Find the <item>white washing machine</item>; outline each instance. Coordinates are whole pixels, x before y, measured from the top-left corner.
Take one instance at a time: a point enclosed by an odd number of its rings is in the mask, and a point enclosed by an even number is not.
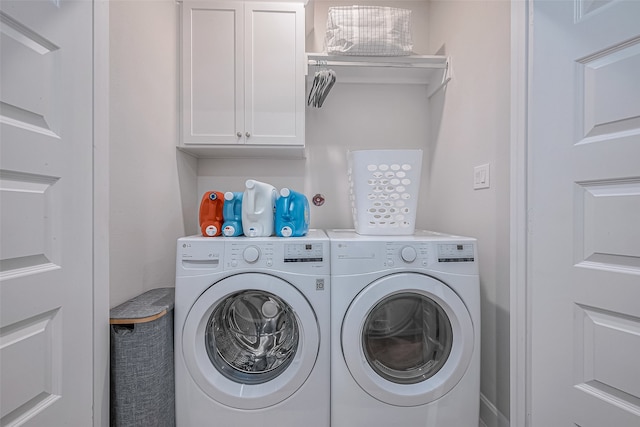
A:
[[[178,239],[175,293],[175,338],[176,419],[178,427],[226,426],[241,427],[272,426],[299,426],[328,427],[330,423],[330,338],[330,244],[325,232],[311,229],[307,236],[298,238],[188,237]]]
[[[330,230],[332,283],[331,308],[332,355],[331,362],[331,427],[383,427],[398,426],[477,427],[479,420],[480,347],[480,296],[476,239],[419,231],[411,236],[362,236],[350,230]]]

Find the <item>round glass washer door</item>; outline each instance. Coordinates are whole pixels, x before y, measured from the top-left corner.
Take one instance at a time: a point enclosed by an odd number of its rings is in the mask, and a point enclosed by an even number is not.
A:
[[[453,290],[435,278],[417,273],[400,273],[381,278],[367,286],[352,302],[343,320],[341,341],[344,359],[354,379],[364,391],[382,402],[399,406],[417,406],[431,402],[443,396],[458,383],[466,371],[472,356],[474,341],[473,326],[470,315],[464,303]]]
[[[272,406],[286,399],[297,391],[310,375],[318,355],[320,340],[317,318],[309,302],[294,286],[282,279],[267,274],[255,273],[245,273],[228,277],[212,285],[196,301],[187,315],[183,331],[183,353],[188,370],[193,379],[208,396],[224,405],[240,409],[258,409]]]

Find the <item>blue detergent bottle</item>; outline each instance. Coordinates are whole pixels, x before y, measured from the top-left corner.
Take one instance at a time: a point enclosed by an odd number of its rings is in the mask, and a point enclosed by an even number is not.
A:
[[[276,235],[280,237],[299,237],[307,234],[309,227],[310,212],[308,200],[304,194],[283,187],[276,202],[275,225]]]
[[[224,222],[222,228],[222,233],[224,236],[231,237],[239,236],[243,234],[242,219],[242,208],[243,192],[231,192],[229,191],[224,194],[225,203],[224,201],[223,212]]]

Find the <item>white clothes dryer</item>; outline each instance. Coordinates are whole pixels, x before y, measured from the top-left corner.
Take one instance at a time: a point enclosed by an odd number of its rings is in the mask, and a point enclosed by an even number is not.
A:
[[[480,373],[480,297],[476,239],[418,230],[411,236],[363,236],[349,230],[328,230],[331,243],[331,322],[332,344],[331,371],[331,427],[383,427],[398,426],[477,427],[479,421]]]
[[[176,422],[179,427],[225,426],[244,427],[287,425],[328,427],[330,422],[330,338],[330,242],[322,230],[310,230],[307,236],[295,238],[257,237],[187,237],[178,239],[175,293],[175,362]]]

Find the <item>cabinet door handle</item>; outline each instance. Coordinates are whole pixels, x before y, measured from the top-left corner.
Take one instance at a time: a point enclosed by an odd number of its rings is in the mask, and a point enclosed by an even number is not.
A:
[[[237,137],[240,138],[242,137],[242,133],[238,131],[236,134]]]
[[[248,139],[251,135],[250,132],[246,132],[245,135]]]

